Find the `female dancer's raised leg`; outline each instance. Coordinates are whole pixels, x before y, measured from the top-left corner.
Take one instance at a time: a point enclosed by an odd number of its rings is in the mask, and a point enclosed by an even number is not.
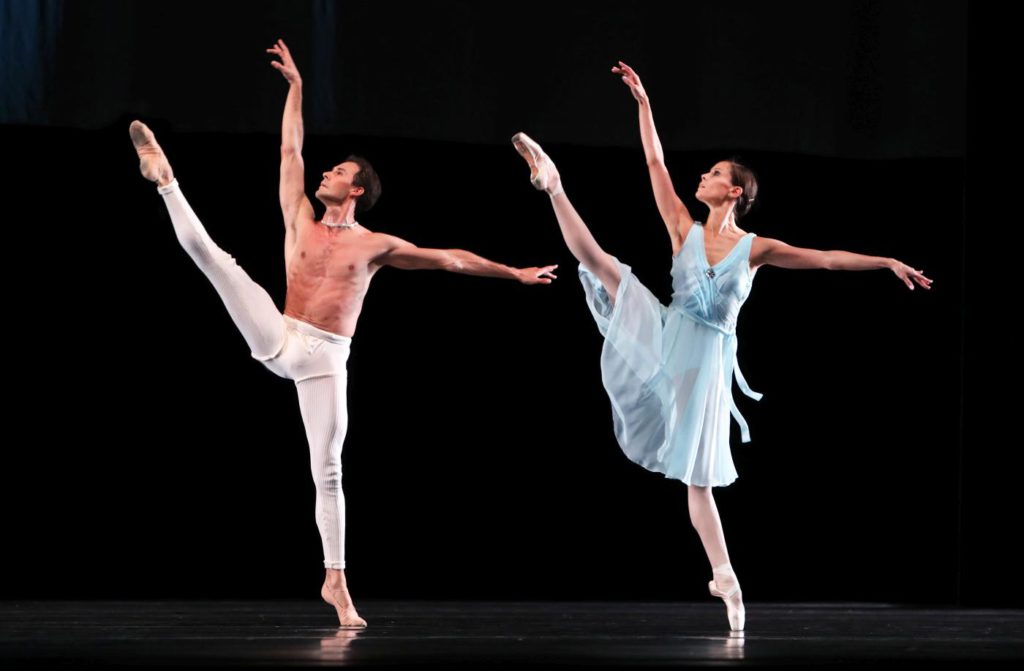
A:
[[[564,192],[559,174],[552,161],[536,142],[523,133],[517,133],[512,139],[515,148],[529,163],[531,170],[531,182],[536,188],[549,194],[565,242],[576,259],[597,276],[614,302],[621,277],[618,268],[611,256],[600,247]]]

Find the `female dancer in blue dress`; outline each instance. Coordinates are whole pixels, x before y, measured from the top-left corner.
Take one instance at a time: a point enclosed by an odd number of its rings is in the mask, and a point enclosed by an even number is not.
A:
[[[758,184],[749,169],[733,161],[720,161],[702,176],[694,197],[710,209],[705,222],[695,221],[672,185],[654,123],[649,100],[637,74],[622,61],[611,71],[620,75],[639,105],[640,130],[658,209],[667,227],[672,245],[673,301],[664,307],[622,262],[601,249],[567,197],[554,164],[537,143],[521,132],[512,138],[514,146],[530,165],[533,186],[548,193],[565,242],[577,259],[588,305],[605,340],[601,354],[602,382],[612,402],[615,435],[626,456],[646,468],[687,484],[690,519],[702,542],[712,568],[709,593],[724,600],[731,630],[744,629],[745,613],[739,582],[732,568],[711,487],[729,485],[736,477],[729,445],[730,413],[740,426],[743,443],[750,440],[747,426],[731,397],[732,376],[747,395],[759,400],[761,395],[749,389],[736,363],[736,319],[758,268],[765,265],[794,269],[864,270],[889,269],[913,291],[915,282],[927,290],[933,282],[919,271],[891,258],[867,256],[847,252],[798,248],[742,230],[737,223],[755,201]]]

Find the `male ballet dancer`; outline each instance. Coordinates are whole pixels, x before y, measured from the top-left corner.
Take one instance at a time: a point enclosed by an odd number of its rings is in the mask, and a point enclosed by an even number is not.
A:
[[[284,218],[287,289],[284,313],[279,312],[269,294],[212,241],[184,197],[168,161],[150,129],[137,120],[130,125],[130,135],[139,157],[142,176],[158,184],[180,244],[215,287],[255,358],[280,377],[294,380],[311,456],[311,467],[316,489],[316,518],[323,545],[326,574],[320,596],[336,609],[342,629],[366,627],[351,600],[344,571],[345,504],[341,484],[341,450],[347,428],[346,367],[351,341],[371,278],[384,265],[404,269],[439,269],[474,275],[514,279],[526,284],[551,284],[557,265],[519,269],[495,263],[465,251],[420,248],[395,236],[370,231],[355,220],[355,213],[369,210],[380,194],[380,180],[367,160],[353,155],[323,174],[323,180],[314,196],[327,207],[321,221],[315,221],[312,205],[304,193],[303,128],[301,113],[302,80],[287,47],[282,40],[266,51],[282,58],[271,63],[290,83],[282,123],[280,202]]]

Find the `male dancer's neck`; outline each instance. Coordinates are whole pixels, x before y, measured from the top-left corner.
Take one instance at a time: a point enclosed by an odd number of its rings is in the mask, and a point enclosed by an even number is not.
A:
[[[338,225],[345,224],[351,225],[357,223],[355,217],[355,208],[353,203],[348,203],[341,206],[328,206],[321,220],[321,223]]]

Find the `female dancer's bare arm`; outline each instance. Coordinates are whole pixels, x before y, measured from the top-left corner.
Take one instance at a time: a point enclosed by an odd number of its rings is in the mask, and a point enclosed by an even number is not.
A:
[[[840,250],[826,251],[794,247],[779,240],[759,237],[753,241],[750,257],[752,269],[764,264],[783,268],[794,269],[863,270],[888,269],[893,272],[913,291],[915,282],[927,290],[931,288],[932,280],[923,275],[921,270],[914,269],[893,258],[867,256]]]
[[[632,68],[619,60],[619,65],[612,68],[612,72],[621,75],[622,79],[638,103],[640,132],[657,206],[670,235],[673,254],[678,253],[693,220],[685,205],[675,191],[665,163],[663,149],[655,127],[649,98],[638,76]]]

